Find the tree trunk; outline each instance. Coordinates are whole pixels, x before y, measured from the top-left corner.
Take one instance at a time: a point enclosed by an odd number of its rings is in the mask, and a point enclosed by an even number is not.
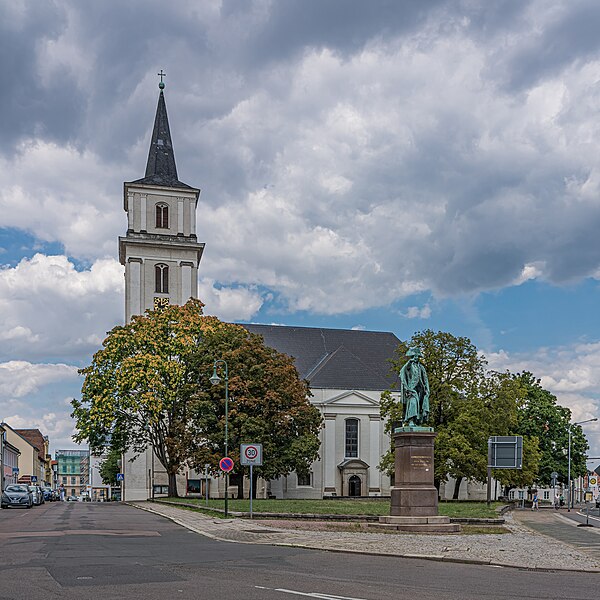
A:
[[[238,499],[243,499],[244,497],[244,473],[239,473],[238,478],[237,484],[238,490],[237,495]]]
[[[168,473],[168,491],[169,497],[178,497],[177,484],[176,477],[176,473]]]
[[[459,498],[459,494],[461,483],[462,483],[463,477],[457,477],[455,481],[454,491],[453,496],[453,500],[458,500]]]

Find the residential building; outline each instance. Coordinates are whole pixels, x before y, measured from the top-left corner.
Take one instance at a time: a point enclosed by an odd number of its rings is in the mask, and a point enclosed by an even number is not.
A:
[[[52,481],[51,460],[51,456],[49,452],[49,440],[48,436],[43,435],[39,429],[15,429],[16,432],[38,449],[38,454],[40,462],[43,464],[43,474],[41,479],[38,479],[38,482],[42,482],[47,485],[51,485]]]
[[[58,487],[64,487],[66,497],[71,496],[71,497],[78,496],[87,491],[87,487],[89,484],[89,450],[57,450],[55,453],[55,459],[57,462],[57,483]]]
[[[0,425],[0,461],[1,465],[0,470],[0,490],[4,490],[4,487],[9,484],[17,483],[19,475],[18,460],[20,453],[19,449],[8,442],[6,438],[6,430]]]
[[[18,482],[28,483],[32,481],[43,484],[45,475],[45,460],[40,458],[40,449],[20,434],[5,422],[1,424],[6,433],[6,440],[19,451],[18,462]],[[42,446],[42,454],[44,450]]]

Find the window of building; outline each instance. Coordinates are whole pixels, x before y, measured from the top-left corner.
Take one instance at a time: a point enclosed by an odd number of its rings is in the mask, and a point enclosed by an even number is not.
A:
[[[65,486],[67,483],[67,478],[68,477],[64,476],[62,478],[62,482]]]
[[[165,228],[165,229],[169,227],[168,206],[165,204],[161,203],[156,205],[156,228]]]
[[[76,483],[76,477],[71,477],[71,485],[75,485]]]
[[[543,499],[545,500],[549,500],[550,498],[550,492],[548,491],[544,491],[543,494]]]
[[[352,418],[346,420],[345,431],[345,458],[358,458],[358,439],[359,423],[358,419]]]
[[[157,264],[155,267],[155,293],[169,293],[168,278],[169,273],[169,269],[167,265],[161,264]]]
[[[297,476],[297,485],[300,486],[311,486],[311,473],[309,472],[310,473],[302,474],[298,473]]]
[[[524,491],[520,490],[518,493],[518,498],[522,500],[523,498],[524,500]]]

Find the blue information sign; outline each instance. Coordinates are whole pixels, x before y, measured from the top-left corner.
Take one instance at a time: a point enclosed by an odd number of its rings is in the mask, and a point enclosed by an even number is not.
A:
[[[122,473],[117,473],[116,480],[119,481],[124,481],[124,474]]]
[[[36,476],[31,476],[31,482],[33,483],[37,483],[38,479],[38,477]]]

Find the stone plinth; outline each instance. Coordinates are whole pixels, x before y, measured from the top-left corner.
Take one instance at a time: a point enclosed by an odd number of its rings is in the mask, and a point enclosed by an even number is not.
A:
[[[460,532],[460,525],[451,523],[448,516],[434,516],[395,516],[379,517],[379,524],[374,524],[373,527],[380,529],[401,531],[419,533],[455,533]]]
[[[391,490],[391,516],[421,517],[438,516],[438,493],[434,483],[434,442],[436,435],[433,431],[425,428],[418,430],[405,427],[403,431],[397,431],[393,436],[395,447],[395,477],[394,486]]]

